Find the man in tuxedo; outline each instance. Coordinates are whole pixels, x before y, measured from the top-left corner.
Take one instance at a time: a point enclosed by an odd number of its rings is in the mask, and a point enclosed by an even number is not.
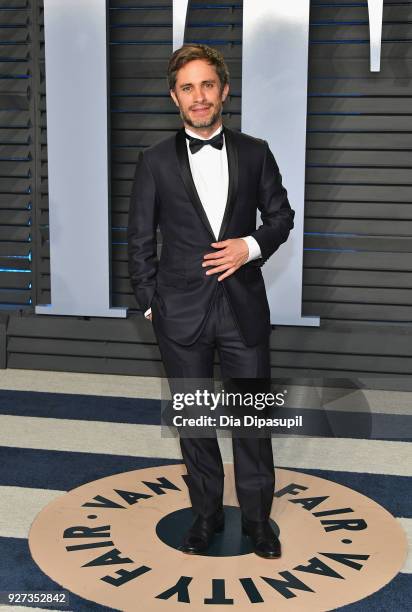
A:
[[[169,62],[168,75],[170,94],[181,115],[183,126],[177,133],[141,153],[136,168],[130,204],[128,234],[129,272],[135,296],[146,317],[152,321],[168,379],[212,379],[214,350],[218,349],[223,379],[270,379],[270,314],[261,267],[287,238],[293,226],[294,211],[290,207],[278,167],[266,141],[233,131],[222,125],[222,106],[229,93],[229,74],[221,53],[205,45],[189,44],[175,51]],[[280,557],[280,543],[268,522],[274,491],[274,470],[271,437],[233,437],[234,466],[236,489],[242,516],[242,529],[251,539],[255,553],[266,558]],[[195,519],[184,538],[181,551],[198,555],[208,549],[214,534],[224,528],[223,495],[223,465],[216,437],[181,437],[180,442],[184,462],[187,468],[189,492]],[[162,234],[162,251],[158,262],[156,238],[157,226]],[[256,229],[257,209],[261,214],[262,224]]]

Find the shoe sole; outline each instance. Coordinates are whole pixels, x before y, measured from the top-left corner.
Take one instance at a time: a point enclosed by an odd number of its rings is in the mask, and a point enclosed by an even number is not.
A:
[[[202,555],[207,549],[201,551],[197,551],[185,550],[182,548],[177,549],[184,554],[191,555]]]
[[[281,557],[281,553],[277,554],[271,554],[265,555],[267,554],[262,554],[256,551],[253,553],[262,558],[269,559],[277,559]]]

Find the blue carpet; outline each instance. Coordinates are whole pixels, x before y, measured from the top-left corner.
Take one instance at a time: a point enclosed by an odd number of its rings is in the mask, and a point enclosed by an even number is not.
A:
[[[100,396],[20,391],[0,390],[0,414],[36,417],[51,417],[61,419],[88,420],[110,422],[160,425],[161,404],[160,400]]]
[[[104,454],[31,449],[24,449],[9,447],[0,447],[0,485],[41,488],[67,491],[86,483],[107,476],[133,470],[163,465],[178,464],[183,462],[178,460],[110,455]]]

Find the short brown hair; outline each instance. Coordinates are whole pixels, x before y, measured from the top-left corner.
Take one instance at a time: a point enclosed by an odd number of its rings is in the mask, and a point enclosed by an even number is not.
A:
[[[177,72],[185,65],[191,61],[200,59],[204,59],[210,64],[214,66],[219,78],[222,91],[225,85],[229,83],[229,71],[222,55],[215,49],[203,44],[188,44],[182,46],[174,52],[169,61],[167,76],[170,90],[174,90],[176,84]]]

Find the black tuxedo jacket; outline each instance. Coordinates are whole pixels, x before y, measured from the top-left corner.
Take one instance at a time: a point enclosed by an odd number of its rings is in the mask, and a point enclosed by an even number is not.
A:
[[[128,256],[130,278],[136,299],[143,311],[151,307],[153,320],[165,335],[182,345],[189,345],[196,341],[203,327],[217,287],[219,274],[205,275],[207,268],[202,268],[204,254],[215,251],[209,244],[216,241],[196,189],[190,170],[184,128],[177,133],[141,153],[136,168],[130,203],[128,230]],[[259,243],[262,257],[245,264],[222,282],[241,336],[247,346],[252,346],[263,340],[270,331],[270,315],[264,282],[260,267],[287,239],[293,224],[294,212],[290,206],[277,164],[267,142],[224,127],[229,173],[229,185],[227,203],[218,239],[222,240],[250,235]],[[158,261],[156,236],[158,225],[162,236],[162,252]],[[261,211],[262,225],[256,229],[257,208]]]

